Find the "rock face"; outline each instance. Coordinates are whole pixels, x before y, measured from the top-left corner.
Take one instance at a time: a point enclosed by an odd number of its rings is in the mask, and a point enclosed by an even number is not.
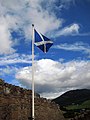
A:
[[[31,116],[32,112],[31,114],[32,106],[31,108],[32,104],[31,106],[32,101],[31,96],[32,92],[29,90],[25,89],[5,83],[4,81],[0,79],[0,120],[31,120]],[[60,112],[59,106],[54,103],[55,102],[51,102],[51,101],[44,98],[40,98],[40,95],[39,94],[35,94],[35,120],[64,120],[64,118],[61,111]]]

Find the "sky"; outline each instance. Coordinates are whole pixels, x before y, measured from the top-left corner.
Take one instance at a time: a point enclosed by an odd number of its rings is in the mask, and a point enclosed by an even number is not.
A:
[[[35,56],[34,67],[35,72],[34,76],[35,80],[35,91],[41,95],[41,97],[50,98],[50,99],[55,98],[59,96],[65,92],[69,90],[78,89],[82,89],[86,88],[90,89],[90,0],[33,0],[0,0],[0,78],[11,84],[25,88],[30,89],[32,85],[32,53],[31,48],[32,48],[31,44],[32,36],[32,24],[34,24],[36,30],[46,36],[53,41],[53,45],[47,53],[44,53],[39,49],[35,46],[34,52]]]

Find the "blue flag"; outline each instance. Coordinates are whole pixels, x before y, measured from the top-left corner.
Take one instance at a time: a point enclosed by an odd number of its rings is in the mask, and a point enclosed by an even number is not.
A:
[[[44,53],[48,52],[49,48],[53,45],[53,42],[49,39],[40,33],[38,33],[34,28],[35,41],[35,43],[34,44],[44,52],[46,52]]]

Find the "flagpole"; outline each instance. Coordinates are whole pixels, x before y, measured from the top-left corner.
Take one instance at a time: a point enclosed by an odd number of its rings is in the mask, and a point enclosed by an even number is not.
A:
[[[32,120],[36,119],[34,117],[34,24],[32,24]]]

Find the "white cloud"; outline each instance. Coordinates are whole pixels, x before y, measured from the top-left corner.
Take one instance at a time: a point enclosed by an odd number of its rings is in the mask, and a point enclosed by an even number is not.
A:
[[[86,54],[90,55],[90,45],[88,44],[86,44],[82,42],[77,42],[73,44],[68,44],[66,43],[54,46],[53,48],[66,50],[71,51],[78,51],[83,53]]]
[[[53,95],[55,95],[56,93],[56,96],[52,96],[50,97],[56,97],[57,95],[58,94],[59,96],[61,92],[66,92],[64,91],[76,88],[90,88],[90,63],[85,61],[73,61],[65,63],[62,63],[48,59],[43,59],[36,62],[35,63],[35,88],[37,92],[41,93],[41,95],[48,97],[48,95],[51,95],[53,92]],[[26,67],[18,71],[16,75],[16,79],[18,79],[21,84],[26,86],[30,88],[31,86],[32,75],[32,71],[31,67]]]
[[[20,0],[4,0],[0,0],[0,32],[0,54],[7,54],[15,52],[15,50],[13,48],[14,42],[11,36],[11,31],[9,30],[16,31],[14,30],[19,30],[19,28],[22,28],[25,34],[26,39],[30,39],[31,37],[31,24],[33,23],[37,29],[43,33],[47,33],[51,31],[53,31],[57,29],[62,26],[62,19],[58,19],[54,13],[50,13],[52,12],[47,10],[49,9],[43,9],[43,5],[42,4],[43,0],[25,0],[24,1]],[[51,2],[50,3],[51,5]]]
[[[57,35],[55,36],[59,36],[64,35],[64,36],[71,35],[75,35],[79,34],[79,30],[80,26],[76,23],[73,24],[64,28],[55,34]]]
[[[0,17],[0,54],[7,54],[11,53],[15,51],[12,47],[13,45],[13,43],[11,39],[11,35],[9,30],[7,22],[4,17]]]
[[[0,68],[0,76],[7,76],[7,75],[11,76],[16,73],[16,70],[17,72],[19,68],[18,68],[14,66],[7,66],[9,65],[5,66],[4,68]]]
[[[31,64],[31,55],[29,55],[14,53],[16,54],[6,55],[2,57],[0,57],[0,66],[12,64],[21,63],[27,63]]]

